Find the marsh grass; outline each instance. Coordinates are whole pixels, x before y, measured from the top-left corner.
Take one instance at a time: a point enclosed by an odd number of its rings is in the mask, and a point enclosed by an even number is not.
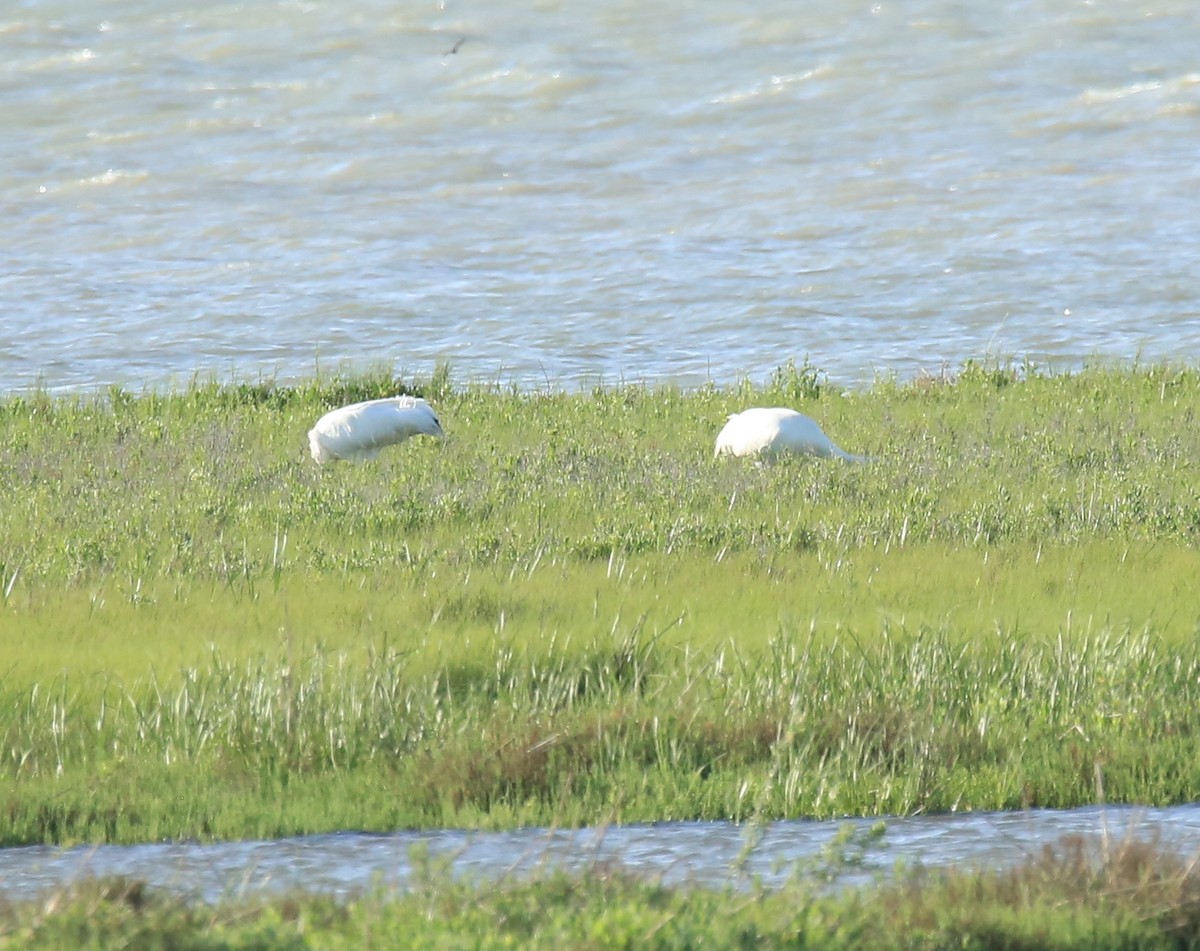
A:
[[[195,383],[179,392],[58,397],[36,392],[0,401],[0,642],[0,764],[14,791],[0,814],[0,842],[273,835],[344,828],[862,814],[1092,802],[1100,768],[1111,800],[1168,803],[1198,798],[1200,771],[1191,754],[1196,706],[1200,495],[1196,471],[1200,373],[1161,367],[1044,376],[1031,368],[968,366],[955,376],[840,395],[811,367],[782,367],[766,383],[697,389],[625,386],[574,393],[452,385],[444,367],[430,380],[400,380],[385,372],[297,385]],[[434,398],[449,439],[409,441],[367,466],[315,467],[305,453],[305,429],[333,404],[412,391]],[[809,411],[843,447],[880,458],[866,467],[797,459],[765,467],[712,459],[712,440],[728,412],[779,403]]]
[[[0,705],[12,711],[3,731],[4,769],[16,786],[4,817],[7,842],[268,836],[351,828],[463,825],[483,826],[715,818],[746,819],[1077,805],[1094,799],[1099,768],[1110,798],[1156,804],[1187,800],[1200,780],[1194,755],[1200,649],[1169,646],[1156,636],[1102,631],[1088,637],[951,639],[946,632],[844,639],[781,634],[762,651],[745,650],[732,641],[704,651],[635,628],[567,649],[552,642],[544,653],[512,641],[498,646],[489,665],[457,662],[429,671],[411,670],[411,654],[376,654],[364,668],[323,650],[286,660],[225,661],[218,657],[164,681],[75,685],[69,675],[28,687],[0,686]]]

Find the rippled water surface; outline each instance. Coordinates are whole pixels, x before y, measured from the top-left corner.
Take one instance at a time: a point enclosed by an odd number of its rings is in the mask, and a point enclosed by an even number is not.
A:
[[[454,830],[384,834],[347,833],[274,841],[209,844],[161,844],[72,848],[32,847],[0,850],[0,898],[26,899],[92,875],[125,875],[207,901],[254,893],[302,890],[344,896],[370,888],[403,889],[413,881],[413,847],[425,847],[436,868],[444,861],[455,874],[485,881],[550,868],[577,872],[597,862],[617,862],[629,870],[674,884],[691,882],[719,886],[743,884],[756,877],[769,886],[778,885],[798,871],[809,870],[840,831],[867,832],[878,820],[854,820],[846,822],[778,822],[757,830],[726,823],[674,823],[609,827],[604,830],[521,830],[503,833],[474,833]],[[907,866],[1001,869],[1037,856],[1043,847],[1070,835],[1116,843],[1136,839],[1153,842],[1187,856],[1200,854],[1200,805],[1156,809],[1120,807],[915,817],[887,820],[884,836],[861,853],[862,866],[848,868],[838,881],[847,885],[863,884],[892,871],[899,861]]]
[[[722,381],[807,357],[845,385],[988,354],[1073,365],[1082,360],[1200,357],[1200,67],[1195,56],[1200,6],[1188,0],[1129,2],[932,2],[795,3],[493,2],[198,3],[193,0],[48,0],[0,9],[0,393],[42,382],[52,387],[163,386],[201,375],[285,378],[381,361],[419,373],[448,358],[458,379]]]

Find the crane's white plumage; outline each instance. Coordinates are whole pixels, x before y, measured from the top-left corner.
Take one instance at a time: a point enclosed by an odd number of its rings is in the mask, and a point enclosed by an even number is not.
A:
[[[853,462],[866,462],[867,458],[846,453],[829,439],[814,420],[796,411],[785,408],[753,408],[730,416],[717,437],[715,455],[752,456],[772,457],[784,453],[806,454],[824,457],[834,457]]]
[[[431,406],[423,399],[405,396],[362,402],[338,408],[322,416],[308,433],[310,448],[313,459],[320,464],[342,460],[362,461],[375,459],[383,448],[421,434],[444,438],[444,433]]]

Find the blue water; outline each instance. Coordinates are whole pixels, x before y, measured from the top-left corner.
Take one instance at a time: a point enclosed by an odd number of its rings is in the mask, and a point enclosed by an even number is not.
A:
[[[345,897],[371,889],[406,890],[419,878],[423,850],[431,868],[479,881],[527,876],[548,870],[575,872],[614,862],[630,872],[670,884],[741,888],[754,881],[773,888],[796,876],[823,882],[834,869],[833,887],[861,886],[908,867],[1001,870],[1039,857],[1043,849],[1069,836],[1080,836],[1092,844],[1095,857],[1131,841],[1151,842],[1184,858],[1200,855],[1200,805],[1166,808],[1107,807],[882,819],[883,836],[871,836],[882,820],[788,821],[756,827],[719,822],[682,822],[576,830],[527,829],[493,834],[458,830],[404,831],[387,834],[345,833],[281,840],[207,844],[181,843],[71,848],[32,847],[0,850],[0,898],[19,900],[38,896],[92,876],[124,875],[201,901],[299,890]],[[838,836],[850,833],[840,852],[832,848]],[[833,861],[840,853],[848,862]]]
[[[1195,54],[1200,7],[1186,0],[1126,4],[860,3],[652,4],[585,0],[566,6],[490,3],[201,4],[192,0],[53,0],[7,7],[0,16],[0,389],[179,385],[194,376],[288,379],[381,363],[420,374],[449,359],[457,379],[553,383],[762,379],[779,363],[809,359],[847,387],[991,355],[1071,368],[1089,359],[1196,361],[1200,354],[1200,162],[1200,79]]]

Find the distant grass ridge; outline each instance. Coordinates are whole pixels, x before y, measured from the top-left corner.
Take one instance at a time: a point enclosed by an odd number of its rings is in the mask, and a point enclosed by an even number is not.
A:
[[[448,369],[417,381],[382,372],[296,385],[195,383],[178,392],[57,397],[35,392],[0,401],[0,644],[0,768],[13,788],[0,813],[2,843],[264,836],[345,828],[876,814],[1118,801],[1162,804],[1200,799],[1200,773],[1192,756],[1197,689],[1200,373],[1184,368],[1097,369],[1067,376],[972,363],[955,374],[840,394],[812,367],[782,366],[765,383],[696,389],[623,385],[573,393],[451,384]],[[369,465],[314,466],[304,432],[329,407],[400,392],[433,400],[449,439],[408,441]],[[766,466],[713,458],[713,441],[726,415],[754,405],[788,405],[814,416],[839,445],[880,459],[864,467],[797,458]]]
[[[162,576],[271,578],[285,531],[289,567],[367,569],[430,557],[433,549],[460,564],[506,563],[543,553],[583,560],[646,552],[774,552],[838,546],[884,548],[929,541],[958,545],[1103,540],[1194,542],[1200,530],[1200,491],[1196,479],[1198,374],[1154,368],[1020,379],[970,368],[952,385],[879,385],[867,394],[835,395],[813,383],[817,399],[802,404],[839,442],[880,457],[880,465],[861,468],[797,461],[761,468],[711,459],[712,441],[725,416],[750,404],[797,403],[795,375],[777,374],[766,388],[699,389],[629,386],[583,394],[523,392],[475,387],[455,392],[443,378],[413,382],[380,377],[299,387],[198,385],[181,393],[57,398],[36,394],[0,400],[0,474],[8,488],[0,577],[59,584],[129,572],[144,582]],[[452,439],[445,447],[418,439],[386,454],[377,465],[318,470],[307,457],[303,434],[321,412],[344,401],[398,392],[419,392],[435,399]]]

